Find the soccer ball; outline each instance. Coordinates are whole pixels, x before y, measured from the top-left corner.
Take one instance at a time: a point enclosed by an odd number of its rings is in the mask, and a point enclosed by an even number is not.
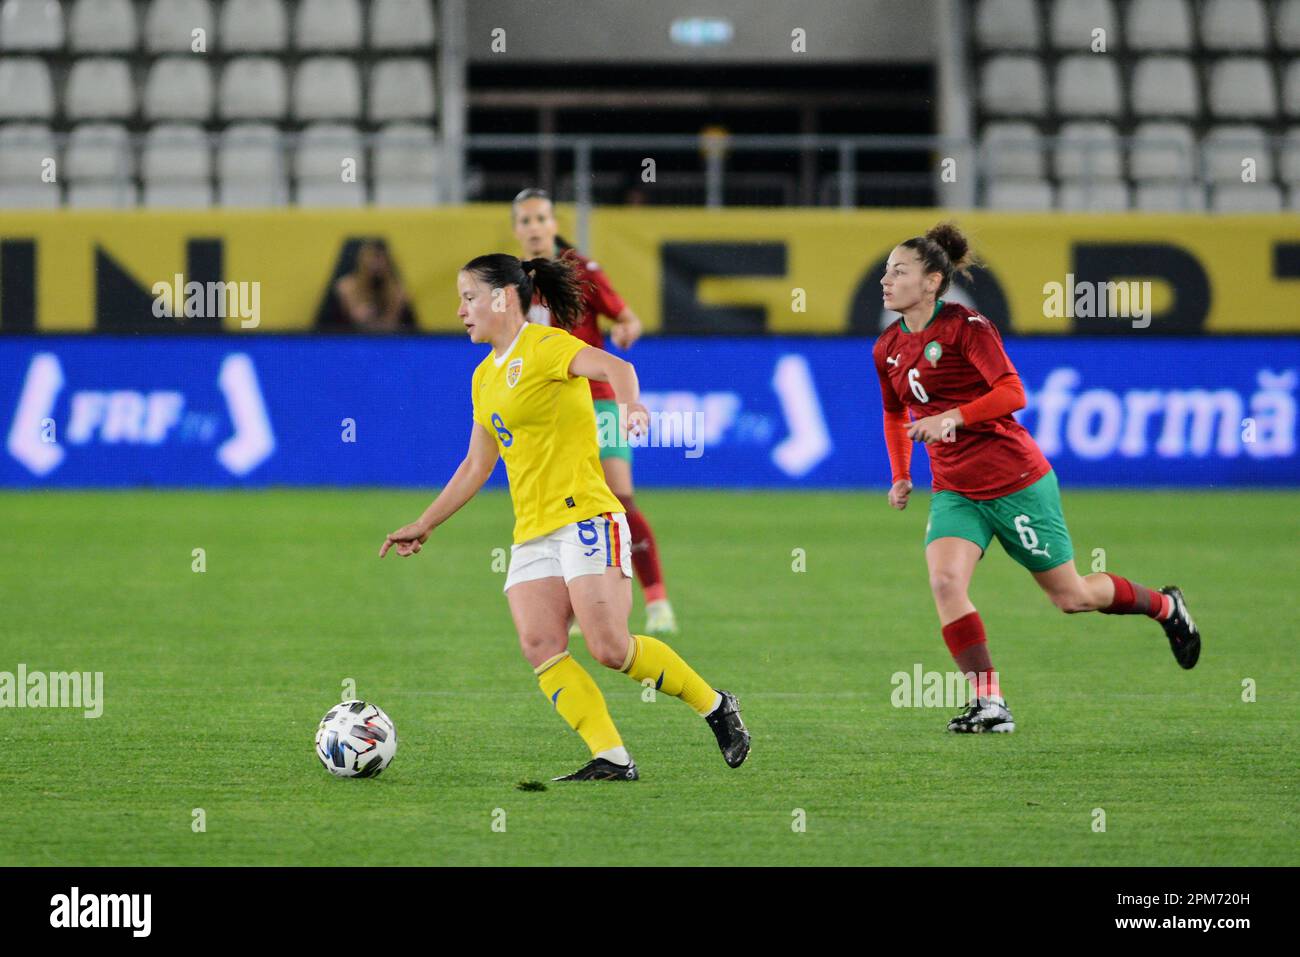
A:
[[[390,718],[378,706],[359,700],[350,700],[333,707],[321,720],[315,739],[316,754],[326,769],[335,776],[364,778],[378,776],[389,764],[395,755],[398,743],[395,727]]]

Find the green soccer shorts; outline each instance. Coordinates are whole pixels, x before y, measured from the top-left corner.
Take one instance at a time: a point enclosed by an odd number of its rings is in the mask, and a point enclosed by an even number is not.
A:
[[[944,537],[957,537],[973,542],[984,551],[995,534],[1011,558],[1032,572],[1046,571],[1073,559],[1072,543],[1064,518],[1057,479],[1054,470],[1025,488],[1003,497],[987,500],[974,500],[952,491],[940,491],[932,495],[925,544]]]
[[[632,448],[628,445],[627,436],[623,434],[619,422],[618,403],[612,399],[594,399],[599,449],[599,456],[602,460],[608,458],[621,458],[631,464],[632,458]]]

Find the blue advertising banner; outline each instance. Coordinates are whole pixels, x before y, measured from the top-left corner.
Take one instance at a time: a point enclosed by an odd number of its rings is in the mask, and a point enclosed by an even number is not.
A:
[[[438,486],[448,478],[464,454],[470,432],[469,376],[487,349],[453,338],[232,337],[11,337],[0,339],[0,427],[5,430],[0,486],[23,488],[312,485]],[[1300,338],[1153,339],[1011,339],[1007,347],[1026,385],[1029,404],[1019,415],[1068,486],[1300,486],[1296,394],[1300,379]],[[647,446],[635,450],[637,486],[730,487],[885,487],[890,475],[881,432],[879,389],[870,356],[871,339],[769,337],[750,339],[646,339],[631,351],[653,421]],[[913,473],[918,488],[929,484],[925,454],[916,454]]]

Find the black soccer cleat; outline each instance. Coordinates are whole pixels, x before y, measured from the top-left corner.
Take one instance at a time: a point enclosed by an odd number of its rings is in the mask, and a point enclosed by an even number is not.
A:
[[[1009,733],[1015,730],[1014,718],[1004,703],[1000,704],[986,697],[981,697],[974,700],[963,713],[950,720],[946,730],[957,733]]]
[[[723,698],[718,707],[704,719],[713,731],[725,761],[732,768],[739,767],[746,759],[750,750],[750,736],[741,718],[738,700],[734,694],[715,688]]]
[[[1198,628],[1188,612],[1182,592],[1177,586],[1166,586],[1160,589],[1161,593],[1169,596],[1173,602],[1173,611],[1170,617],[1160,622],[1170,642],[1172,652],[1179,665],[1185,669],[1192,669],[1198,661],[1201,648],[1201,639]]]
[[[584,766],[571,774],[551,779],[555,781],[633,781],[639,780],[639,775],[634,761],[630,761],[628,765],[619,765],[602,758],[594,758]]]

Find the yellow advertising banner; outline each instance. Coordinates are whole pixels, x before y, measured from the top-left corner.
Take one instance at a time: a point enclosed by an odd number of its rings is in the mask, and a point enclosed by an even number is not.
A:
[[[589,220],[591,257],[651,331],[687,334],[873,334],[893,316],[882,311],[878,280],[891,248],[948,215],[966,229],[984,265],[948,296],[971,303],[1008,331],[1037,334],[1156,332],[1166,334],[1300,332],[1300,215],[1051,215],[929,210],[873,211],[614,207],[596,209]],[[0,214],[0,331],[309,331],[317,326],[338,278],[352,269],[361,240],[383,238],[410,297],[419,330],[457,332],[455,274],[462,263],[484,252],[518,252],[505,204],[419,210],[125,211]],[[191,283],[225,285],[230,296],[221,314],[173,319],[156,305]],[[575,210],[558,209],[562,235],[574,239]]]

